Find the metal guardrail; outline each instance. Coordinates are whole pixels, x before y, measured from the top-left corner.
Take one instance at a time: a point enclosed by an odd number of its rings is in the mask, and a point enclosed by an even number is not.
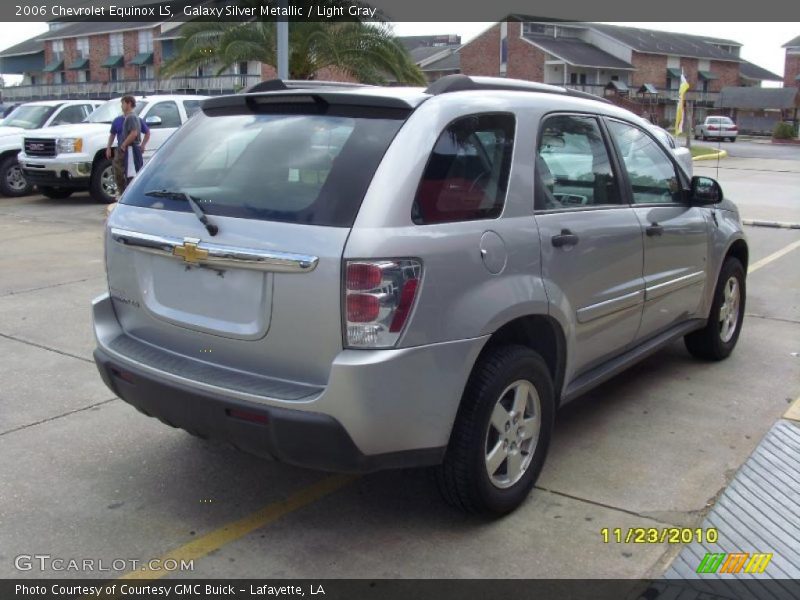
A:
[[[556,83],[553,85],[561,85],[566,88],[590,93],[601,97],[606,95],[606,84],[570,84]],[[690,89],[687,93],[686,97],[688,101],[705,104],[707,103],[712,104],[719,96],[721,92],[708,92]],[[675,89],[656,88],[658,94],[654,97],[660,101],[666,100],[677,102],[679,97],[679,91]],[[647,95],[638,94],[638,88],[629,88],[628,98],[635,100],[648,99]]]
[[[144,79],[78,83],[23,85],[0,88],[0,96],[4,102],[42,100],[51,99],[110,98],[128,94],[189,93],[194,93],[211,95],[236,92],[243,88],[262,81],[261,75],[221,75],[204,77],[192,76],[184,76],[161,79]]]

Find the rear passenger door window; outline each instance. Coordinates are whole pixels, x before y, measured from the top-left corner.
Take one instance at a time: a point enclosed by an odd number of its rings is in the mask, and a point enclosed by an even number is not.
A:
[[[618,148],[627,172],[632,190],[634,204],[682,203],[683,199],[680,180],[674,164],[657,143],[639,128],[623,122],[608,120],[608,128]]]
[[[53,121],[52,125],[69,124],[79,123],[85,119],[86,115],[82,105],[71,105],[63,108]]]
[[[576,115],[558,115],[549,117],[543,123],[537,154],[537,171],[536,208],[540,210],[548,210],[570,208],[583,208],[622,204],[618,183],[613,171],[608,152],[597,120],[592,117]]]
[[[497,218],[501,213],[504,205],[510,169],[514,138],[515,120],[513,115],[502,113],[473,115],[453,121],[440,135],[433,149],[416,194],[412,210],[412,221],[418,225]]]

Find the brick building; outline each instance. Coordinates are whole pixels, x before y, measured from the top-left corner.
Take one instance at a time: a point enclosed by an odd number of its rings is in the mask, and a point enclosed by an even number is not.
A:
[[[785,48],[785,63],[783,83],[784,87],[800,87],[800,35],[782,46]]]
[[[628,108],[662,122],[670,122],[674,117],[682,71],[692,87],[687,97],[692,102],[697,120],[712,108],[723,87],[760,85],[763,80],[780,81],[781,77],[740,58],[740,43],[730,40],[594,23],[564,23],[540,22],[531,17],[516,15],[494,25],[460,48],[460,67],[463,74],[517,78],[564,86],[608,97]]]

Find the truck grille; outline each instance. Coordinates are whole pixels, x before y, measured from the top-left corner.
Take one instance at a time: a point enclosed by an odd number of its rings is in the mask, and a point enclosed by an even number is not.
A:
[[[24,138],[24,148],[26,155],[36,157],[52,157],[56,156],[56,143],[54,139],[28,138]]]

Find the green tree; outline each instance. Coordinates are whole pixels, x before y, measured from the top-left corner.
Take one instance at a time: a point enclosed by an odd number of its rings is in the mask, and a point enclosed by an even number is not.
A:
[[[289,78],[301,80],[312,79],[322,68],[335,68],[363,83],[381,84],[386,82],[388,76],[407,84],[424,85],[426,81],[421,71],[394,35],[386,22],[344,21],[299,21],[289,23]],[[255,21],[236,23],[195,21],[184,25],[177,55],[162,66],[161,75],[167,77],[205,65],[219,64],[218,75],[237,62],[255,61],[276,66],[276,23],[272,21]],[[323,0],[321,6],[343,6],[345,16],[349,5],[362,5],[358,2]]]

